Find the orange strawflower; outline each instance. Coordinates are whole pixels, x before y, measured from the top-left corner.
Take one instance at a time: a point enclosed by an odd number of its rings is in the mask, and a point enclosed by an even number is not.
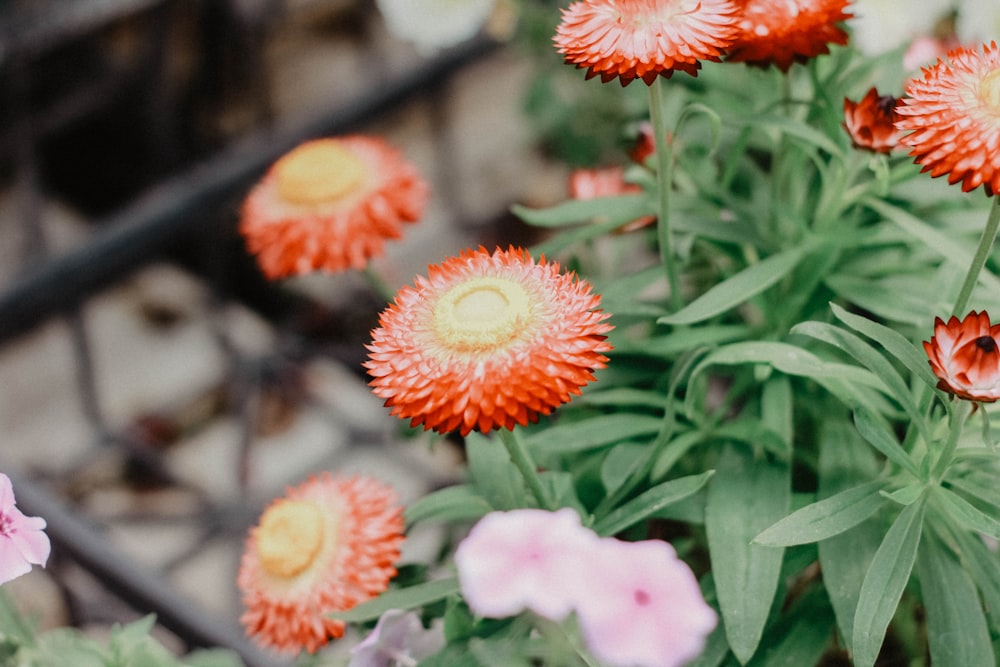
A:
[[[897,117],[895,110],[897,99],[889,95],[880,96],[873,86],[859,102],[844,98],[844,113],[845,119],[843,124],[856,148],[888,154],[899,144],[899,133],[894,124]]]
[[[422,216],[430,190],[412,165],[380,138],[353,135],[305,142],[280,158],[247,196],[241,212],[240,230],[263,272],[272,279],[319,270],[334,272],[350,269],[364,269],[369,259],[382,255],[384,240],[401,238],[405,224],[416,222]]]
[[[696,76],[702,60],[718,61],[735,36],[736,7],[727,0],[581,0],[562,10],[562,19],[554,38],[558,51],[564,55],[566,62],[588,70],[586,79],[599,75],[604,83],[619,77],[622,87],[639,78],[651,85],[657,76],[670,77],[675,69]]]
[[[821,54],[829,53],[829,44],[847,44],[848,34],[838,23],[853,16],[845,11],[851,0],[735,0],[741,11],[737,24],[740,31],[727,56],[728,61],[741,62],[760,67],[774,65],[786,73],[794,62],[804,63]]]
[[[363,477],[337,478],[325,473],[287,490],[285,497],[272,502],[265,510],[258,525],[250,531],[236,580],[246,609],[241,619],[248,635],[262,645],[284,652],[316,651],[330,640],[344,635],[345,623],[326,616],[332,612],[347,610],[385,591],[396,572],[394,564],[399,558],[404,526],[402,511],[391,488],[374,479]]]
[[[368,361],[364,364],[373,378],[373,391],[392,409],[391,414],[439,432],[458,430],[464,435],[476,428],[482,431],[528,424],[580,393],[580,387],[595,379],[592,370],[604,367],[608,359],[602,353],[611,349],[604,335],[613,328],[598,308],[600,297],[590,292],[590,284],[572,274],[561,274],[557,263],[533,260],[524,249],[468,251],[429,268],[428,278],[418,277],[414,287],[403,287],[380,317],[380,327],[374,330]]]
[[[569,192],[572,199],[584,200],[621,195],[642,193],[642,188],[637,184],[627,182],[624,177],[625,169],[619,166],[612,166],[598,169],[578,169],[571,172],[569,179]],[[653,224],[656,220],[656,216],[642,216],[619,227],[616,231],[623,232],[630,232]]]
[[[972,311],[961,322],[953,315],[946,324],[941,318],[935,318],[934,334],[929,341],[924,341],[923,345],[934,373],[939,379],[938,387],[959,397],[980,402],[994,402],[1000,397],[1000,324],[992,325],[988,314],[984,311],[979,313]]]
[[[990,196],[1000,191],[1000,52],[995,41],[979,49],[957,48],[931,66],[923,69],[923,78],[912,79],[906,86],[906,95],[896,109],[900,117],[895,126],[901,130],[914,130],[901,138],[901,142],[912,147],[910,154],[933,178],[948,174],[948,182],[953,185],[961,180],[963,191],[970,191],[982,185]]]

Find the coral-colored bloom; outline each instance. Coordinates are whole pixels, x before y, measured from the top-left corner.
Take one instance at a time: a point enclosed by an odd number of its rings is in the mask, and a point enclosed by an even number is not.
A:
[[[394,564],[399,559],[404,521],[393,491],[379,481],[363,477],[337,478],[325,473],[288,490],[284,497],[272,502],[248,537],[237,579],[246,610],[241,619],[248,635],[261,644],[283,652],[316,651],[330,640],[344,635],[345,623],[326,616],[333,612],[347,610],[383,592],[396,572]]]
[[[614,166],[597,169],[576,169],[569,176],[569,192],[572,199],[585,200],[598,198],[641,193],[642,189],[639,185],[625,181],[625,169],[619,166]],[[615,231],[628,232],[648,226],[656,222],[656,216],[647,215],[626,223]]]
[[[588,70],[587,79],[600,75],[604,83],[618,77],[623,87],[638,78],[651,85],[657,76],[670,77],[675,69],[696,76],[702,60],[718,61],[735,36],[736,7],[727,0],[581,0],[562,10],[562,19],[554,38],[558,51],[564,55],[566,62]]]
[[[859,102],[844,98],[844,113],[845,119],[843,124],[856,148],[882,153],[890,153],[899,143],[899,133],[894,124],[897,117],[895,111],[897,99],[888,95],[880,96],[873,86]]]
[[[846,44],[848,37],[846,32],[838,23],[852,17],[845,10],[851,0],[735,0],[742,12],[738,23],[739,33],[728,54],[727,60],[763,67],[773,64],[783,71],[787,71],[794,62],[803,63],[821,54],[829,53],[829,44]]]
[[[950,51],[946,58],[923,70],[923,78],[912,79],[906,86],[906,95],[896,109],[900,117],[895,126],[902,130],[914,130],[901,138],[901,142],[912,147],[910,154],[933,178],[948,174],[948,182],[954,184],[961,181],[963,191],[971,191],[982,184],[990,196],[1000,191],[1000,48],[993,42],[978,49],[960,48]]]
[[[477,523],[455,551],[455,562],[463,597],[473,612],[482,616],[498,618],[516,615],[527,609],[551,620],[563,620],[571,611],[577,590],[592,577],[591,571],[584,567],[588,553],[595,549],[600,539],[595,533],[583,527],[576,510],[565,508],[555,512],[536,509],[526,509],[489,513]]]
[[[668,543],[660,541],[625,542],[605,537],[596,549],[586,555],[591,575],[578,590],[575,608],[585,643],[592,653],[605,664],[633,667],[680,667],[698,656],[704,648],[705,639],[717,624],[717,613],[705,602],[694,574]]]
[[[414,287],[403,287],[380,317],[380,327],[374,330],[367,363],[374,394],[384,399],[392,414],[441,433],[459,429],[463,435],[476,428],[484,432],[500,427],[508,429],[534,421],[580,392],[580,387],[595,379],[592,370],[604,367],[608,359],[602,353],[611,349],[604,336],[613,326],[603,322],[609,315],[596,309],[601,297],[590,292],[590,285],[573,274],[560,274],[558,263],[534,262],[525,250],[512,247],[506,251],[467,251],[429,269],[428,278],[418,277]]]
[[[46,521],[38,517],[28,517],[18,510],[11,482],[7,475],[0,473],[0,585],[30,572],[32,564],[45,566],[51,550],[50,542],[43,530],[46,526]]]
[[[934,334],[929,341],[924,341],[923,345],[934,373],[939,379],[938,388],[963,398],[983,402],[993,402],[1000,399],[1000,330],[1000,324],[991,325],[989,315],[984,311],[979,313],[972,311],[961,322],[953,315],[946,324],[941,318],[935,318]]]
[[[369,259],[382,255],[385,240],[401,238],[405,224],[415,222],[422,216],[430,190],[414,168],[380,138],[353,135],[306,142],[280,158],[247,196],[241,212],[240,230],[263,272],[271,279],[318,270],[334,272],[350,269],[364,269]]]

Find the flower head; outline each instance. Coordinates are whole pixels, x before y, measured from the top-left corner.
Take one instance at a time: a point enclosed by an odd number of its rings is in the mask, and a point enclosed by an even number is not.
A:
[[[844,98],[844,113],[845,119],[843,124],[856,148],[881,153],[890,153],[899,143],[899,132],[893,124],[897,117],[895,111],[897,99],[889,95],[881,96],[873,86],[859,102]]]
[[[1000,48],[993,42],[979,49],[957,48],[931,66],[923,69],[923,77],[912,79],[906,86],[906,95],[896,110],[899,115],[896,125],[900,130],[913,130],[901,137],[901,142],[912,147],[910,154],[933,178],[948,174],[948,182],[953,185],[961,180],[963,191],[970,191],[982,185],[990,196],[1000,191]]]
[[[584,200],[630,194],[642,193],[642,187],[637,184],[625,181],[625,168],[618,166],[597,169],[577,169],[570,174],[569,183],[569,193],[573,199]],[[626,223],[616,230],[623,233],[649,226],[656,221],[656,217],[650,215],[641,217]]]
[[[609,316],[598,310],[599,296],[590,293],[590,284],[570,274],[560,274],[558,263],[532,260],[525,250],[511,248],[490,253],[481,247],[429,268],[428,278],[418,277],[413,287],[403,287],[380,317],[380,327],[374,330],[367,363],[374,394],[384,399],[392,414],[441,433],[459,429],[464,436],[474,428],[484,431],[529,423],[580,393],[580,387],[595,379],[592,370],[604,367],[608,359],[602,353],[611,349],[604,336],[613,327],[603,321]]]
[[[794,62],[803,63],[821,54],[829,54],[829,44],[846,44],[848,37],[846,32],[838,23],[852,17],[845,10],[851,0],[735,0],[742,12],[738,23],[739,33],[728,54],[727,60],[762,67],[773,65],[786,72]]]
[[[240,618],[248,634],[262,645],[286,652],[303,650],[314,652],[330,640],[343,635],[345,623],[327,616],[332,612],[347,610],[383,592],[396,572],[394,564],[399,557],[404,523],[401,510],[391,489],[374,479],[362,477],[335,478],[325,473],[288,490],[285,496],[271,503],[249,535],[236,579],[247,611]]]
[[[472,611],[482,616],[499,618],[515,615],[527,609],[552,620],[561,620],[570,613],[578,588],[589,579],[589,570],[583,569],[588,554],[601,538],[581,525],[579,515],[573,509],[565,508],[555,512],[533,509],[524,509],[488,514],[477,523],[456,550],[455,561],[463,597]]]
[[[378,138],[353,135],[305,142],[280,158],[247,196],[241,212],[240,230],[263,272],[271,279],[318,270],[335,272],[350,269],[363,269],[369,259],[382,255],[384,240],[401,238],[404,224],[416,222],[421,216],[428,198],[429,188],[416,171],[397,151]]]
[[[346,667],[392,667],[398,665],[416,665],[418,661],[434,654],[445,646],[445,638],[441,626],[425,630],[418,615],[415,611],[404,612],[398,609],[392,609],[384,613],[379,619],[375,627],[366,638],[351,649],[351,659]]]
[[[43,531],[47,524],[43,518],[26,516],[17,509],[11,481],[5,474],[0,473],[0,584],[13,580],[29,572],[33,563],[45,567],[51,548],[50,541]]]
[[[991,325],[989,315],[984,311],[979,313],[972,311],[961,322],[953,315],[946,324],[941,318],[935,318],[934,334],[929,341],[924,341],[923,345],[934,373],[939,379],[938,388],[963,398],[983,402],[993,402],[1000,399],[1000,330],[1000,324]]]
[[[694,574],[668,543],[654,540],[626,542],[606,537],[587,557],[591,574],[585,586],[579,586],[575,607],[585,644],[597,658],[610,665],[649,667],[680,667],[696,657],[703,651],[706,638],[716,625],[717,615],[704,599]]]
[[[676,69],[696,76],[702,60],[718,61],[735,36],[735,6],[728,0],[580,0],[562,11],[562,19],[554,38],[558,51],[564,55],[566,62],[588,70],[587,79],[600,75],[604,83],[618,77],[623,86],[640,77],[648,86],[659,76],[670,77]]]

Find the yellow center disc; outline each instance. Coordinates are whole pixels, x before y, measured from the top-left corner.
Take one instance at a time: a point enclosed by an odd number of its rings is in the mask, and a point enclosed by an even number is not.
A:
[[[501,278],[482,277],[471,279],[453,287],[440,298],[434,309],[434,328],[440,340],[450,348],[461,351],[481,351],[502,346],[517,337],[531,319],[531,300],[524,288],[516,282]]]
[[[365,175],[366,167],[364,162],[342,146],[337,140],[318,140],[303,144],[280,158],[275,165],[276,180],[278,192],[282,199],[291,203],[308,205],[335,201],[354,190],[361,184]]]
[[[1000,69],[995,69],[981,80],[978,91],[980,98],[994,115],[1000,116]]]
[[[324,516],[321,510],[313,503],[301,501],[284,500],[270,506],[263,515],[256,533],[258,556],[263,567],[267,572],[277,577],[286,578],[294,577],[309,567],[319,552],[323,543],[324,533]]]

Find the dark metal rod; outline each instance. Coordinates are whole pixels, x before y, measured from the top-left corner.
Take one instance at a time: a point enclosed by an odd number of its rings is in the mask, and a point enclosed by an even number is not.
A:
[[[444,79],[464,65],[494,50],[496,43],[482,38],[455,48],[346,105],[332,109],[312,120],[290,128],[280,127],[253,135],[220,152],[217,156],[159,184],[116,213],[97,223],[98,231],[87,244],[29,270],[0,295],[0,342],[24,332],[46,318],[76,303],[146,262],[169,243],[195,233],[206,224],[218,224],[216,215],[222,207],[233,202],[279,156],[307,138],[346,132],[368,122]]]
[[[120,598],[141,612],[156,612],[158,622],[192,646],[229,648],[239,654],[248,667],[278,667],[285,664],[265,654],[247,640],[239,628],[206,612],[178,593],[157,573],[143,568],[121,555],[101,533],[75,516],[49,492],[26,478],[8,473],[13,485],[19,509],[29,516],[40,516],[47,521],[46,532],[55,548],[89,571]]]

